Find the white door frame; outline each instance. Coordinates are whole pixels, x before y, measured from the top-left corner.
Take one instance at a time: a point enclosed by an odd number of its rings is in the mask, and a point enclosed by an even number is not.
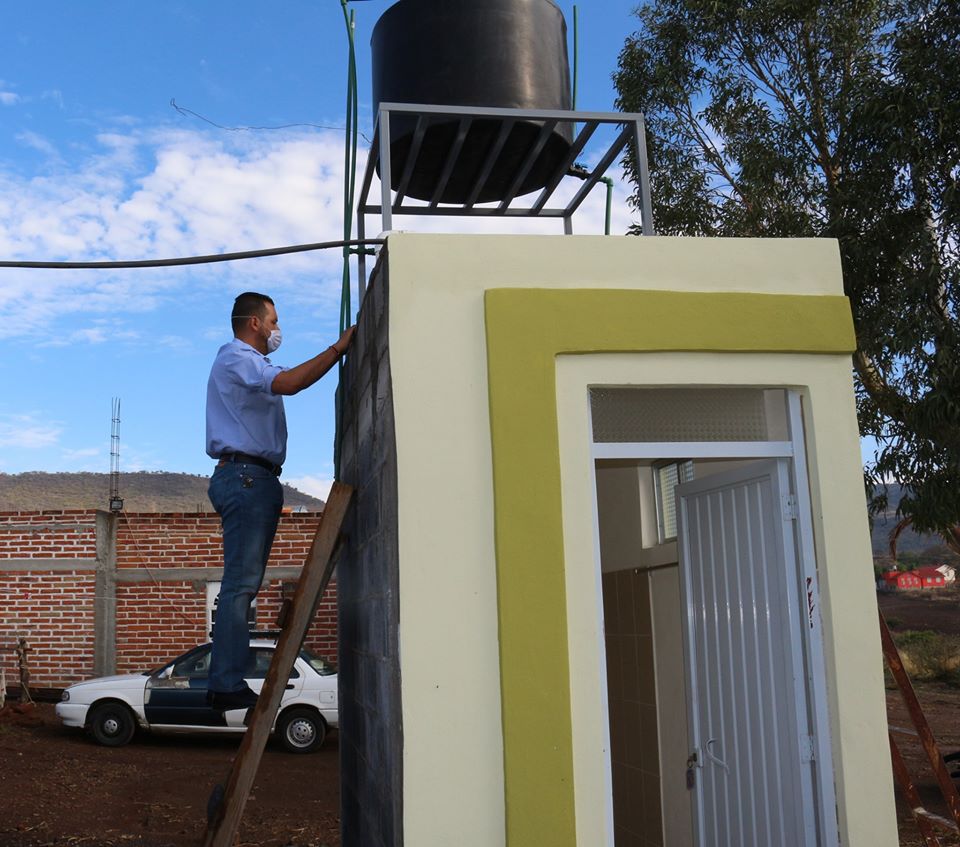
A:
[[[733,459],[784,458],[788,460],[790,482],[798,519],[793,522],[798,581],[797,588],[807,599],[807,625],[800,628],[804,634],[803,650],[806,658],[807,684],[811,697],[810,712],[816,738],[814,751],[816,806],[823,847],[837,847],[839,840],[822,625],[820,613],[820,595],[816,565],[811,500],[805,443],[801,391],[785,387],[789,441],[717,442],[657,442],[591,443],[595,563],[598,586],[601,572],[597,505],[596,460],[601,459],[660,459],[681,457],[685,459]],[[601,661],[605,721],[604,736],[609,750],[609,704],[607,698],[605,664]],[[608,792],[606,817],[612,846],[613,830],[612,795]],[[606,785],[612,786],[610,756],[606,761]],[[592,410],[588,402],[588,415],[592,420]],[[710,386],[721,390],[726,386]],[[601,638],[601,659],[604,654]]]

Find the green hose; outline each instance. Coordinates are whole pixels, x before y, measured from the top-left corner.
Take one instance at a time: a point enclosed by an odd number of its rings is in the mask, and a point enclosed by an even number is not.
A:
[[[575,4],[573,7],[573,73],[572,96],[572,109],[576,111],[577,105],[578,64],[578,8]]]
[[[348,71],[346,105],[346,128],[345,141],[343,227],[345,242],[351,239],[354,204],[358,139],[358,104],[355,42],[354,38],[355,20],[354,12],[348,9],[349,0],[340,0],[348,41]],[[343,252],[343,264],[339,327],[341,334],[351,325],[352,315],[351,299],[350,248],[345,246]],[[342,430],[342,405],[340,392],[338,391],[335,410],[336,426],[334,445],[334,478],[340,481],[340,434]],[[338,383],[343,386],[343,359],[338,362]]]
[[[358,138],[358,116],[356,62],[354,35],[355,16],[352,10],[348,11],[349,0],[340,0],[348,39],[348,74],[346,112],[346,126],[343,224],[344,240],[349,240],[352,234],[352,226]],[[343,272],[340,317],[340,330],[341,334],[350,324],[351,316],[350,253],[349,248],[344,248],[343,257]]]

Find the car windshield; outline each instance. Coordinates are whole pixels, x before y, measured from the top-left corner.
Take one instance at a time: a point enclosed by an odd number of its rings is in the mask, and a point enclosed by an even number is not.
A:
[[[332,675],[336,673],[336,667],[329,662],[306,648],[302,648],[300,652],[300,657],[309,664],[312,669],[322,676]]]
[[[193,648],[172,661],[158,668],[145,672],[145,675],[154,676],[160,676],[168,672],[174,676],[198,676],[205,675],[209,663],[210,643]]]

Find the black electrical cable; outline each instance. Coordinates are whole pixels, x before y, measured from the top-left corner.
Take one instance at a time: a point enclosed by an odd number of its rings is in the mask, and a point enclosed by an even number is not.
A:
[[[270,126],[227,126],[220,124],[193,110],[183,107],[176,103],[172,97],[169,105],[179,113],[186,116],[192,116],[216,128],[229,132],[245,132],[274,131],[294,128],[307,127],[327,130],[349,132],[348,128],[338,126],[305,122],[285,124]],[[367,143],[371,143],[369,138],[365,134],[359,133]]]
[[[281,255],[327,249],[385,244],[385,239],[370,239],[340,240],[239,252],[200,256],[163,259],[120,261],[65,262],[20,261],[0,261],[0,268],[41,269],[114,269],[164,267],[212,263]]]

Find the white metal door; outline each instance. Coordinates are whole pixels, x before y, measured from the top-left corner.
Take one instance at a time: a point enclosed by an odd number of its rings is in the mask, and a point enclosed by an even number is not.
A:
[[[699,847],[798,847],[818,844],[813,768],[815,743],[811,733],[798,588],[798,567],[791,521],[796,517],[796,500],[791,496],[787,460],[757,461],[744,468],[699,479],[677,488],[681,582],[686,619],[685,634],[688,711],[691,745],[688,779],[693,795],[695,840]]]

